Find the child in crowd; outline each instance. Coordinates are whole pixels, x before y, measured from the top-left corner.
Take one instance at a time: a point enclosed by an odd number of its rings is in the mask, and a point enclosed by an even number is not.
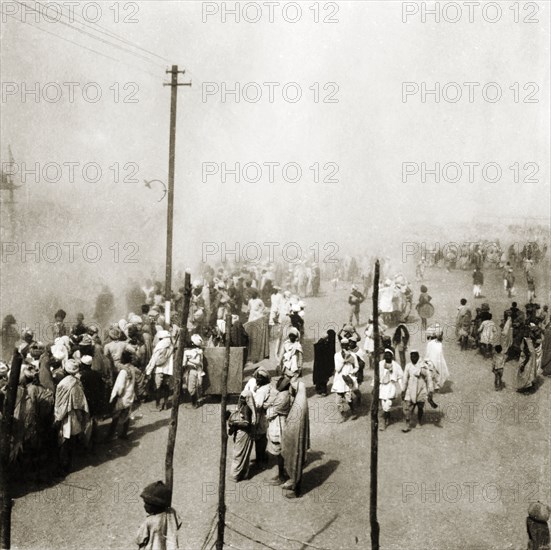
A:
[[[144,502],[144,508],[148,515],[146,519],[140,527],[136,540],[139,550],[176,550],[179,548],[178,541],[178,531],[182,524],[181,520],[177,513],[171,506],[171,502],[172,494],[168,487],[161,481],[157,481],[147,486],[140,495]]]

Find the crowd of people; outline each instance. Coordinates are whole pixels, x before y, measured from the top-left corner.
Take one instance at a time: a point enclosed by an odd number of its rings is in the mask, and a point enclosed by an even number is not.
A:
[[[283,270],[274,264],[205,266],[200,277],[192,282],[188,320],[184,328],[180,316],[185,295],[183,274],[176,276],[176,291],[168,297],[160,281],[129,281],[125,297],[128,314],[114,324],[115,299],[106,286],[97,298],[93,323],[79,313],[73,326],[66,324],[67,313],[60,308],[53,317],[51,341],[37,341],[31,329],[20,330],[13,315],[5,316],[2,327],[2,362],[0,366],[0,406],[2,410],[10,371],[17,363],[21,365],[10,459],[19,468],[31,463],[34,471],[52,470],[61,477],[70,471],[75,450],[80,446],[87,449],[102,441],[126,438],[141,403],[153,400],[158,411],[167,408],[172,392],[176,348],[183,346],[184,395],[196,409],[202,405],[208,372],[204,359],[205,348],[226,346],[226,318],[231,317],[230,346],[246,348],[245,359],[253,365],[271,357],[275,366],[275,374],[265,365],[258,366],[240,394],[235,410],[228,414],[228,428],[233,440],[230,478],[237,482],[255,475],[256,471],[272,466],[276,469],[270,483],[282,486],[288,498],[301,497],[302,472],[310,442],[307,391],[303,378],[306,305],[302,297],[319,296],[321,275],[317,265],[305,263]],[[421,284],[415,309],[412,286],[402,273],[392,274],[390,261],[383,261],[379,297],[379,342],[375,342],[373,315],[362,324],[361,306],[370,294],[373,269],[359,267],[353,258],[344,272],[341,263],[330,282],[351,278],[348,318],[340,330],[330,330],[314,344],[313,383],[318,395],[334,395],[340,423],[357,418],[362,398],[361,385],[378,371],[379,430],[388,429],[396,403],[401,403],[404,434],[423,424],[426,403],[437,410],[436,394],[450,392],[450,374],[444,354],[444,330],[437,324],[427,326],[434,309],[427,285]],[[527,284],[527,303],[522,311],[514,301],[497,323],[486,301],[473,309],[466,298],[461,299],[455,322],[457,343],[462,351],[475,350],[491,363],[496,391],[503,389],[503,372],[506,361],[518,362],[515,390],[524,391],[534,386],[539,374],[551,374],[551,326],[548,307],[536,303],[533,251],[527,251],[520,262],[500,257],[506,296],[516,296],[514,270],[523,269]],[[468,254],[473,264],[473,300],[483,299],[484,271],[487,260],[476,246]],[[415,311],[421,320],[424,351],[412,346],[408,325]],[[167,500],[162,486],[150,487],[144,493],[150,504],[155,498]],[[423,282],[431,262],[422,257],[416,268],[416,281]],[[98,423],[111,420],[105,437],[100,439]],[[376,362],[375,349],[382,355]],[[452,261],[444,267],[454,269]]]
[[[177,346],[183,345],[183,396],[196,408],[201,406],[208,374],[204,359],[204,348],[226,346],[226,318],[231,315],[230,346],[245,347],[245,358],[254,363],[270,357],[270,332],[275,344],[271,353],[283,358],[290,355],[291,340],[304,336],[305,303],[292,290],[296,288],[293,273],[287,273],[287,291],[276,285],[271,271],[242,268],[231,270],[221,268],[217,271],[207,266],[201,279],[193,280],[186,330],[182,330],[180,315],[184,293],[183,286],[173,295],[168,312],[162,285],[146,281],[142,287],[130,280],[126,300],[130,312],[116,323],[106,320],[113,312],[114,299],[105,287],[96,301],[96,319],[88,324],[80,312],[74,324],[66,324],[67,313],[61,308],[54,314],[47,343],[37,340],[34,331],[25,327],[20,330],[13,315],[5,316],[2,327],[2,361],[0,365],[0,406],[2,410],[8,386],[9,373],[15,362],[19,363],[21,373],[17,390],[11,458],[14,465],[23,467],[30,461],[34,462],[36,472],[41,476],[44,469],[61,476],[69,472],[76,447],[90,448],[101,439],[127,438],[131,420],[142,402],[152,400],[159,412],[168,407],[173,388],[174,365]],[[98,422],[112,419],[106,437],[99,438]],[[292,370],[300,370],[301,364],[294,363]]]

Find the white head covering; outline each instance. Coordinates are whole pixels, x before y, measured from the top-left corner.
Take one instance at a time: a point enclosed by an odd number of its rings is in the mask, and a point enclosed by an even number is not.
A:
[[[202,337],[198,334],[196,333],[191,336],[191,340],[193,344],[199,347],[203,346],[203,341]]]
[[[171,336],[170,332],[166,330],[161,330],[157,332],[156,336],[157,336],[159,340],[167,338],[170,338]]]
[[[79,367],[78,363],[74,360],[70,359],[65,362],[64,369],[68,374],[72,374],[73,375],[78,373],[79,371]]]

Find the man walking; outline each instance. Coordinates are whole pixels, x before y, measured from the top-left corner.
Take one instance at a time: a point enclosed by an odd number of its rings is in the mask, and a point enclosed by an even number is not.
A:
[[[348,301],[350,308],[349,322],[352,323],[355,316],[356,321],[356,325],[360,325],[360,306],[363,301],[365,301],[365,297],[358,289],[356,285],[352,285],[351,292],[349,296]]]
[[[484,278],[483,274],[477,266],[474,270],[472,278],[473,278],[473,294],[474,298],[482,298],[482,287],[484,282]]]
[[[402,386],[403,386],[402,397],[406,425],[402,430],[405,434],[413,428],[412,415],[417,406],[418,424],[420,428],[423,419],[425,400],[431,400],[434,388],[431,375],[424,363],[420,362],[420,357],[418,352],[414,350],[410,354],[411,361],[405,367]]]

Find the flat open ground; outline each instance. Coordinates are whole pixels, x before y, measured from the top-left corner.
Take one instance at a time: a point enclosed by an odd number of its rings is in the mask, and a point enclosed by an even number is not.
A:
[[[474,351],[460,352],[452,336],[443,345],[453,383],[451,392],[434,397],[443,416],[438,426],[436,412],[429,412],[425,426],[403,434],[400,407],[396,407],[393,424],[379,436],[379,517],[382,549],[426,550],[431,549],[517,549],[526,548],[525,519],[530,500],[550,501],[550,380],[544,380],[533,395],[521,395],[509,388],[495,393],[490,364]],[[363,408],[359,418],[339,424],[333,396],[319,397],[310,393],[311,448],[303,482],[304,497],[289,502],[278,489],[265,484],[274,471],[262,471],[248,481],[227,484],[228,523],[242,534],[227,530],[227,542],[237,549],[270,548],[293,550],[309,548],[291,538],[310,543],[313,548],[340,549],[369,548],[370,377],[362,384]],[[150,403],[141,407],[143,418],[134,422],[129,440],[98,445],[96,455],[79,457],[75,470],[63,483],[46,487],[27,487],[14,504],[13,545],[20,548],[134,548],[134,536],[145,514],[138,494],[146,484],[164,477],[164,461],[169,412],[156,413]],[[216,510],[220,435],[219,405],[208,403],[198,410],[181,407],[175,462],[175,486],[174,505],[183,518],[182,545],[185,549],[200,550]],[[307,299],[305,383],[311,387],[312,343],[328,323],[346,320],[348,285],[333,292],[325,282],[322,297]],[[436,308],[435,320],[453,324],[459,299],[465,295],[471,304],[471,271],[428,270],[426,283]],[[486,270],[485,296],[497,318],[509,303],[503,294],[500,271]],[[505,381],[510,380],[517,365],[506,363]],[[414,335],[412,345],[424,350],[419,333]],[[361,314],[366,321],[370,303]],[[231,438],[227,456],[231,459]]]

